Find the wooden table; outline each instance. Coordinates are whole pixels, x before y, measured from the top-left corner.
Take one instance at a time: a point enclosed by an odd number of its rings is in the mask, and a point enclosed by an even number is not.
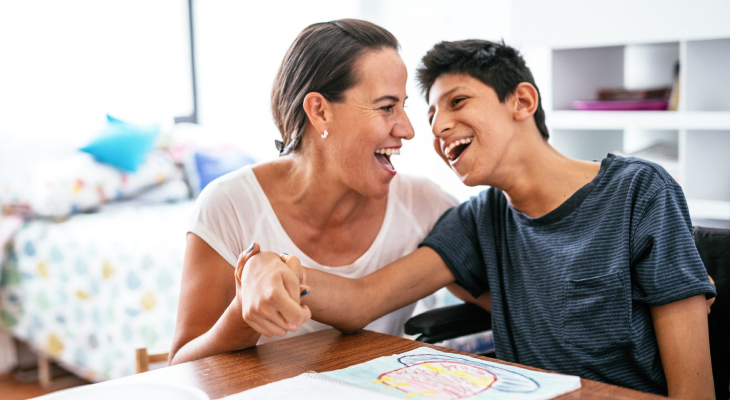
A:
[[[333,329],[329,329],[270,343],[241,351],[222,354],[111,381],[115,383],[134,382],[179,383],[191,385],[201,389],[214,399],[233,394],[268,383],[292,377],[309,371],[324,372],[343,368],[376,358],[401,353],[424,346],[446,352],[473,355],[397,337],[368,331],[361,331],[354,334],[344,335]],[[662,397],[585,379],[581,379],[582,389],[562,396],[559,399],[658,399]],[[489,358],[474,356],[482,359],[512,365],[516,365]]]

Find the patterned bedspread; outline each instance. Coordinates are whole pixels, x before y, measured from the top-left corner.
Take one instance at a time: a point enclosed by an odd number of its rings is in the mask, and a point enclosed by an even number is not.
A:
[[[16,235],[0,272],[0,323],[17,337],[46,352],[79,375],[93,381],[111,379],[135,373],[134,348],[141,347],[167,349],[170,345],[175,323],[184,252],[186,227],[194,203],[187,201],[174,204],[116,207],[94,214],[77,215],[63,222],[35,221],[26,224]]]

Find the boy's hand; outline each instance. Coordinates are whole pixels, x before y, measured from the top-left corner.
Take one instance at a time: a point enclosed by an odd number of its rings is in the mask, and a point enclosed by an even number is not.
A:
[[[267,337],[277,336],[282,337],[289,331],[297,331],[302,324],[311,318],[311,312],[307,306],[300,305],[300,279],[304,279],[304,271],[296,257],[287,257],[287,262],[282,261],[282,257],[272,252],[260,252],[259,244],[254,244],[250,252],[240,255],[236,271],[236,292],[237,303],[241,305],[242,318],[256,331]],[[294,272],[301,270],[300,275]]]

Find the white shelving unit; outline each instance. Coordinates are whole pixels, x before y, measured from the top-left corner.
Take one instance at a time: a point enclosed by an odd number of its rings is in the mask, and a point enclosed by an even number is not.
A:
[[[547,123],[551,131],[551,143],[559,150],[569,156],[582,159],[601,159],[608,152],[631,154],[659,163],[683,186],[692,217],[730,220],[730,36],[717,38],[650,43],[609,45],[589,47],[563,47],[551,49],[550,88],[546,104],[553,106],[547,110]],[[680,63],[680,83],[678,111],[574,111],[571,104],[575,100],[594,99],[599,88],[644,89],[671,85],[674,81],[674,64]]]

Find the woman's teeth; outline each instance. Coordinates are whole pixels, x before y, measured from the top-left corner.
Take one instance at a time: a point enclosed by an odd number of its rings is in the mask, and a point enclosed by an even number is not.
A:
[[[390,156],[391,155],[399,155],[400,153],[400,149],[396,148],[387,148],[385,149],[379,149],[374,152],[377,154],[381,154]]]
[[[456,157],[456,155],[451,154],[452,150],[461,145],[466,145],[470,144],[473,140],[473,137],[469,138],[461,139],[451,143],[445,150],[445,155],[448,159],[453,161]]]

